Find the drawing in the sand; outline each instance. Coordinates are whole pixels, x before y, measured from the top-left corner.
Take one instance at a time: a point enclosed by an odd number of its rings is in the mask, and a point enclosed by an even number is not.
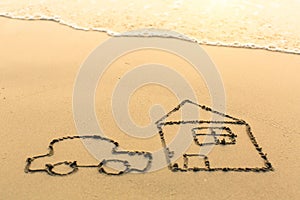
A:
[[[96,135],[90,135],[86,136],[69,136],[57,139],[52,140],[48,148],[48,153],[31,157],[26,160],[25,172],[46,172],[50,175],[55,175],[62,176],[69,175],[75,172],[80,168],[95,168],[101,173],[109,175],[118,175],[125,174],[131,172],[144,172],[148,170],[151,166],[152,156],[150,152],[130,151],[118,150],[119,144],[113,140]],[[90,163],[85,163],[79,160],[78,160],[78,150],[74,148],[68,149],[63,149],[59,152],[57,152],[55,148],[55,144],[67,145],[65,144],[69,142],[72,146],[72,142],[79,140],[83,140],[90,143],[90,145],[94,145],[99,151],[99,153],[103,158],[100,162]],[[47,160],[42,164],[44,166],[35,167],[31,166],[39,159]],[[64,155],[60,158],[55,158],[56,153],[62,153]],[[61,170],[62,166],[68,169]],[[48,158],[52,158],[50,162]],[[135,162],[136,159],[139,162]],[[53,163],[49,163],[52,161]]]
[[[235,118],[225,114],[215,111],[208,107],[197,104],[189,100],[185,100],[171,111],[156,122],[162,144],[164,148],[169,169],[173,171],[232,171],[245,171],[264,172],[273,170],[271,163],[268,160],[266,154],[263,153],[262,149],[258,144],[252,132],[249,124],[243,120]],[[190,147],[182,155],[182,150],[178,144],[171,144],[174,146],[168,146],[173,137],[174,127],[183,128],[182,135],[175,135],[180,138],[181,143],[187,143],[191,141]],[[198,119],[174,119],[174,115],[184,109],[198,109],[200,116]],[[215,145],[208,154],[203,153],[206,147]],[[212,120],[214,116],[220,120]]]
[[[225,171],[248,172],[263,172],[272,171],[273,168],[266,155],[258,144],[249,124],[243,120],[232,117],[226,114],[221,113],[205,106],[197,104],[189,100],[185,100],[159,120],[156,123],[167,162],[168,167],[172,172]],[[130,151],[118,150],[119,144],[113,140],[96,135],[90,135],[88,136],[69,136],[53,140],[50,144],[48,153],[32,157],[27,159],[25,168],[25,172],[46,172],[50,175],[55,175],[62,176],[71,174],[75,172],[80,168],[96,168],[101,173],[109,175],[119,175],[134,172],[138,172],[142,173],[146,172],[151,168],[152,156],[151,152],[139,151]],[[64,146],[74,141],[80,141],[83,140],[93,146],[98,152],[98,159],[100,154],[103,159],[95,163],[85,163],[79,160],[77,149],[72,146],[58,151],[54,148],[59,144]],[[198,109],[200,116],[196,119],[186,119],[176,118],[183,109]],[[52,158],[52,160],[43,162],[42,167],[37,167],[31,166],[38,160],[43,159]],[[175,136],[179,138],[180,143],[171,143]],[[55,157],[57,151],[64,154],[59,159]],[[182,149],[183,144],[190,144],[188,149]],[[180,132],[181,134],[174,135],[179,128],[185,130]],[[68,169],[63,171],[59,171],[62,166]],[[210,152],[205,153],[208,147]]]

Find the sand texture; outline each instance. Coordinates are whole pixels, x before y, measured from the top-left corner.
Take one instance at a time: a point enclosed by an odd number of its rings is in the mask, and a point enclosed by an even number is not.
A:
[[[300,56],[296,55],[248,49],[206,46],[202,46],[217,66],[222,78],[226,92],[226,102],[227,114],[244,120],[249,123],[258,142],[274,167],[274,171],[264,173],[248,172],[172,172],[166,167],[159,171],[143,174],[126,174],[122,176],[109,176],[99,173],[94,169],[85,169],[71,175],[63,177],[50,176],[46,173],[24,173],[26,158],[36,155],[46,153],[50,140],[68,135],[77,135],[72,112],[72,94],[75,79],[81,64],[94,48],[109,37],[105,33],[76,30],[50,21],[29,21],[0,18],[0,168],[0,199],[173,199],[298,199],[300,183],[299,177],[300,107],[300,68]],[[149,152],[162,147],[158,134],[151,139],[134,143],[115,125],[110,108],[110,97],[113,86],[124,73],[150,56],[157,61],[163,61],[177,70],[189,80],[202,104],[211,105],[205,86],[191,68],[180,68],[186,64],[165,53],[147,52],[137,52],[138,56],[120,59],[108,70],[99,83],[99,88],[106,87],[101,92],[97,91],[96,100],[96,111],[105,132],[111,138],[118,141],[125,149],[136,150],[144,148]],[[180,103],[170,91],[156,85],[152,87],[143,87],[133,95],[129,107],[133,119],[142,125],[150,122],[149,117],[140,114],[147,113],[150,104],[161,103],[167,112]],[[236,156],[252,158],[253,154],[247,150],[228,153],[228,158]],[[94,158],[86,158],[86,151],[79,142],[78,159],[84,158],[90,161]],[[123,69],[117,69],[118,63],[128,63]],[[258,161],[254,159],[248,164],[255,167]],[[239,163],[225,162],[225,164],[239,166]],[[222,158],[215,153],[211,154],[217,160]],[[252,145],[244,142],[241,149]],[[66,151],[75,147],[65,146]],[[237,136],[237,142],[244,138]]]

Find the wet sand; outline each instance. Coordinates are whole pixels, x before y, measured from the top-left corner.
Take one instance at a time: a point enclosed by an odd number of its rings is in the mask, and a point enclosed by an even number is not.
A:
[[[299,90],[300,56],[257,50],[207,46],[203,46],[220,71],[226,92],[227,113],[245,120],[250,124],[257,139],[274,167],[275,171],[264,173],[205,172],[193,173],[173,173],[166,168],[155,172],[144,174],[127,174],[123,176],[114,177],[98,174],[93,169],[81,170],[75,174],[65,177],[53,177],[42,173],[28,174],[24,173],[25,161],[27,157],[46,152],[48,144],[52,139],[76,133],[72,112],[72,95],[74,82],[81,64],[91,51],[108,37],[105,33],[80,31],[53,22],[41,21],[25,21],[0,18],[0,36],[1,40],[0,53],[0,132],[1,136],[0,145],[0,156],[1,160],[0,171],[0,199],[63,199],[67,198],[82,199],[97,199],[101,198],[112,199],[120,198],[125,199],[237,199],[296,199],[299,195],[299,169],[300,163],[297,158],[299,154],[300,114],[300,94]],[[97,113],[106,117],[104,129],[111,132],[117,128],[110,122],[111,114],[104,108],[98,108]],[[167,109],[174,107],[179,103],[170,94],[170,99],[164,100]],[[198,85],[195,76],[191,85]],[[133,105],[133,115],[138,112]],[[197,95],[201,95],[201,91],[196,89]],[[142,96],[147,97],[147,91]],[[210,104],[205,99],[205,104]],[[167,61],[172,64],[172,60]]]

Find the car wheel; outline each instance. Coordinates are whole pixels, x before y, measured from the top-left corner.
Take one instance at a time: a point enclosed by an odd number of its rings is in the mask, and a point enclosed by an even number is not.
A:
[[[128,161],[121,160],[115,159],[111,159],[109,160],[103,160],[99,165],[99,172],[102,173],[109,175],[121,175],[129,172],[130,170],[130,165]]]
[[[46,164],[47,172],[51,175],[60,176],[64,176],[69,175],[77,171],[78,169],[76,162],[77,161],[72,162],[64,161],[63,162],[59,162],[52,165],[53,164]]]

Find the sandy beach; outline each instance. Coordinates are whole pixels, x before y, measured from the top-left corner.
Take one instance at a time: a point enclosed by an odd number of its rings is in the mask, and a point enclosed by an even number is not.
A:
[[[300,81],[299,77],[300,56],[298,55],[250,49],[207,46],[202,46],[218,68],[225,87],[227,114],[244,119],[250,124],[257,140],[273,165],[274,171],[264,173],[206,172],[172,172],[167,168],[154,172],[142,174],[128,174],[114,177],[96,173],[94,169],[81,170],[77,173],[64,177],[54,177],[44,173],[24,173],[25,162],[28,157],[46,152],[49,143],[52,139],[76,134],[72,111],[72,92],[77,73],[82,63],[94,48],[110,37],[106,34],[94,31],[80,31],[51,21],[31,21],[11,19],[1,17],[0,22],[0,136],[0,199],[165,199],[296,199],[300,194],[299,163],[300,122]],[[106,119],[103,125],[105,131],[113,134],[109,137],[122,139],[125,147],[130,148],[132,144],[126,144],[126,137],[118,136],[121,132],[112,121],[112,115],[108,109],[110,90],[98,98],[105,102],[97,106],[97,114]],[[138,117],[140,110],[146,109],[151,102],[156,100],[147,89],[141,91],[141,97],[149,99],[146,108],[132,106],[132,117],[143,124],[150,119]],[[170,94],[170,98],[164,99],[162,103],[168,111],[179,104]],[[102,80],[104,85],[118,80],[119,75],[112,70],[110,75]],[[158,59],[165,59],[166,63],[177,66],[177,61],[167,57],[163,55],[156,55]],[[205,105],[210,103],[207,97],[203,97],[200,89],[194,89]],[[187,71],[186,76],[190,77],[191,85],[197,87],[197,78]],[[158,88],[155,98],[159,98],[166,94]],[[159,144],[149,145],[149,150],[158,148]],[[133,101],[140,102],[139,98],[133,96]],[[139,56],[148,56],[146,51]]]

